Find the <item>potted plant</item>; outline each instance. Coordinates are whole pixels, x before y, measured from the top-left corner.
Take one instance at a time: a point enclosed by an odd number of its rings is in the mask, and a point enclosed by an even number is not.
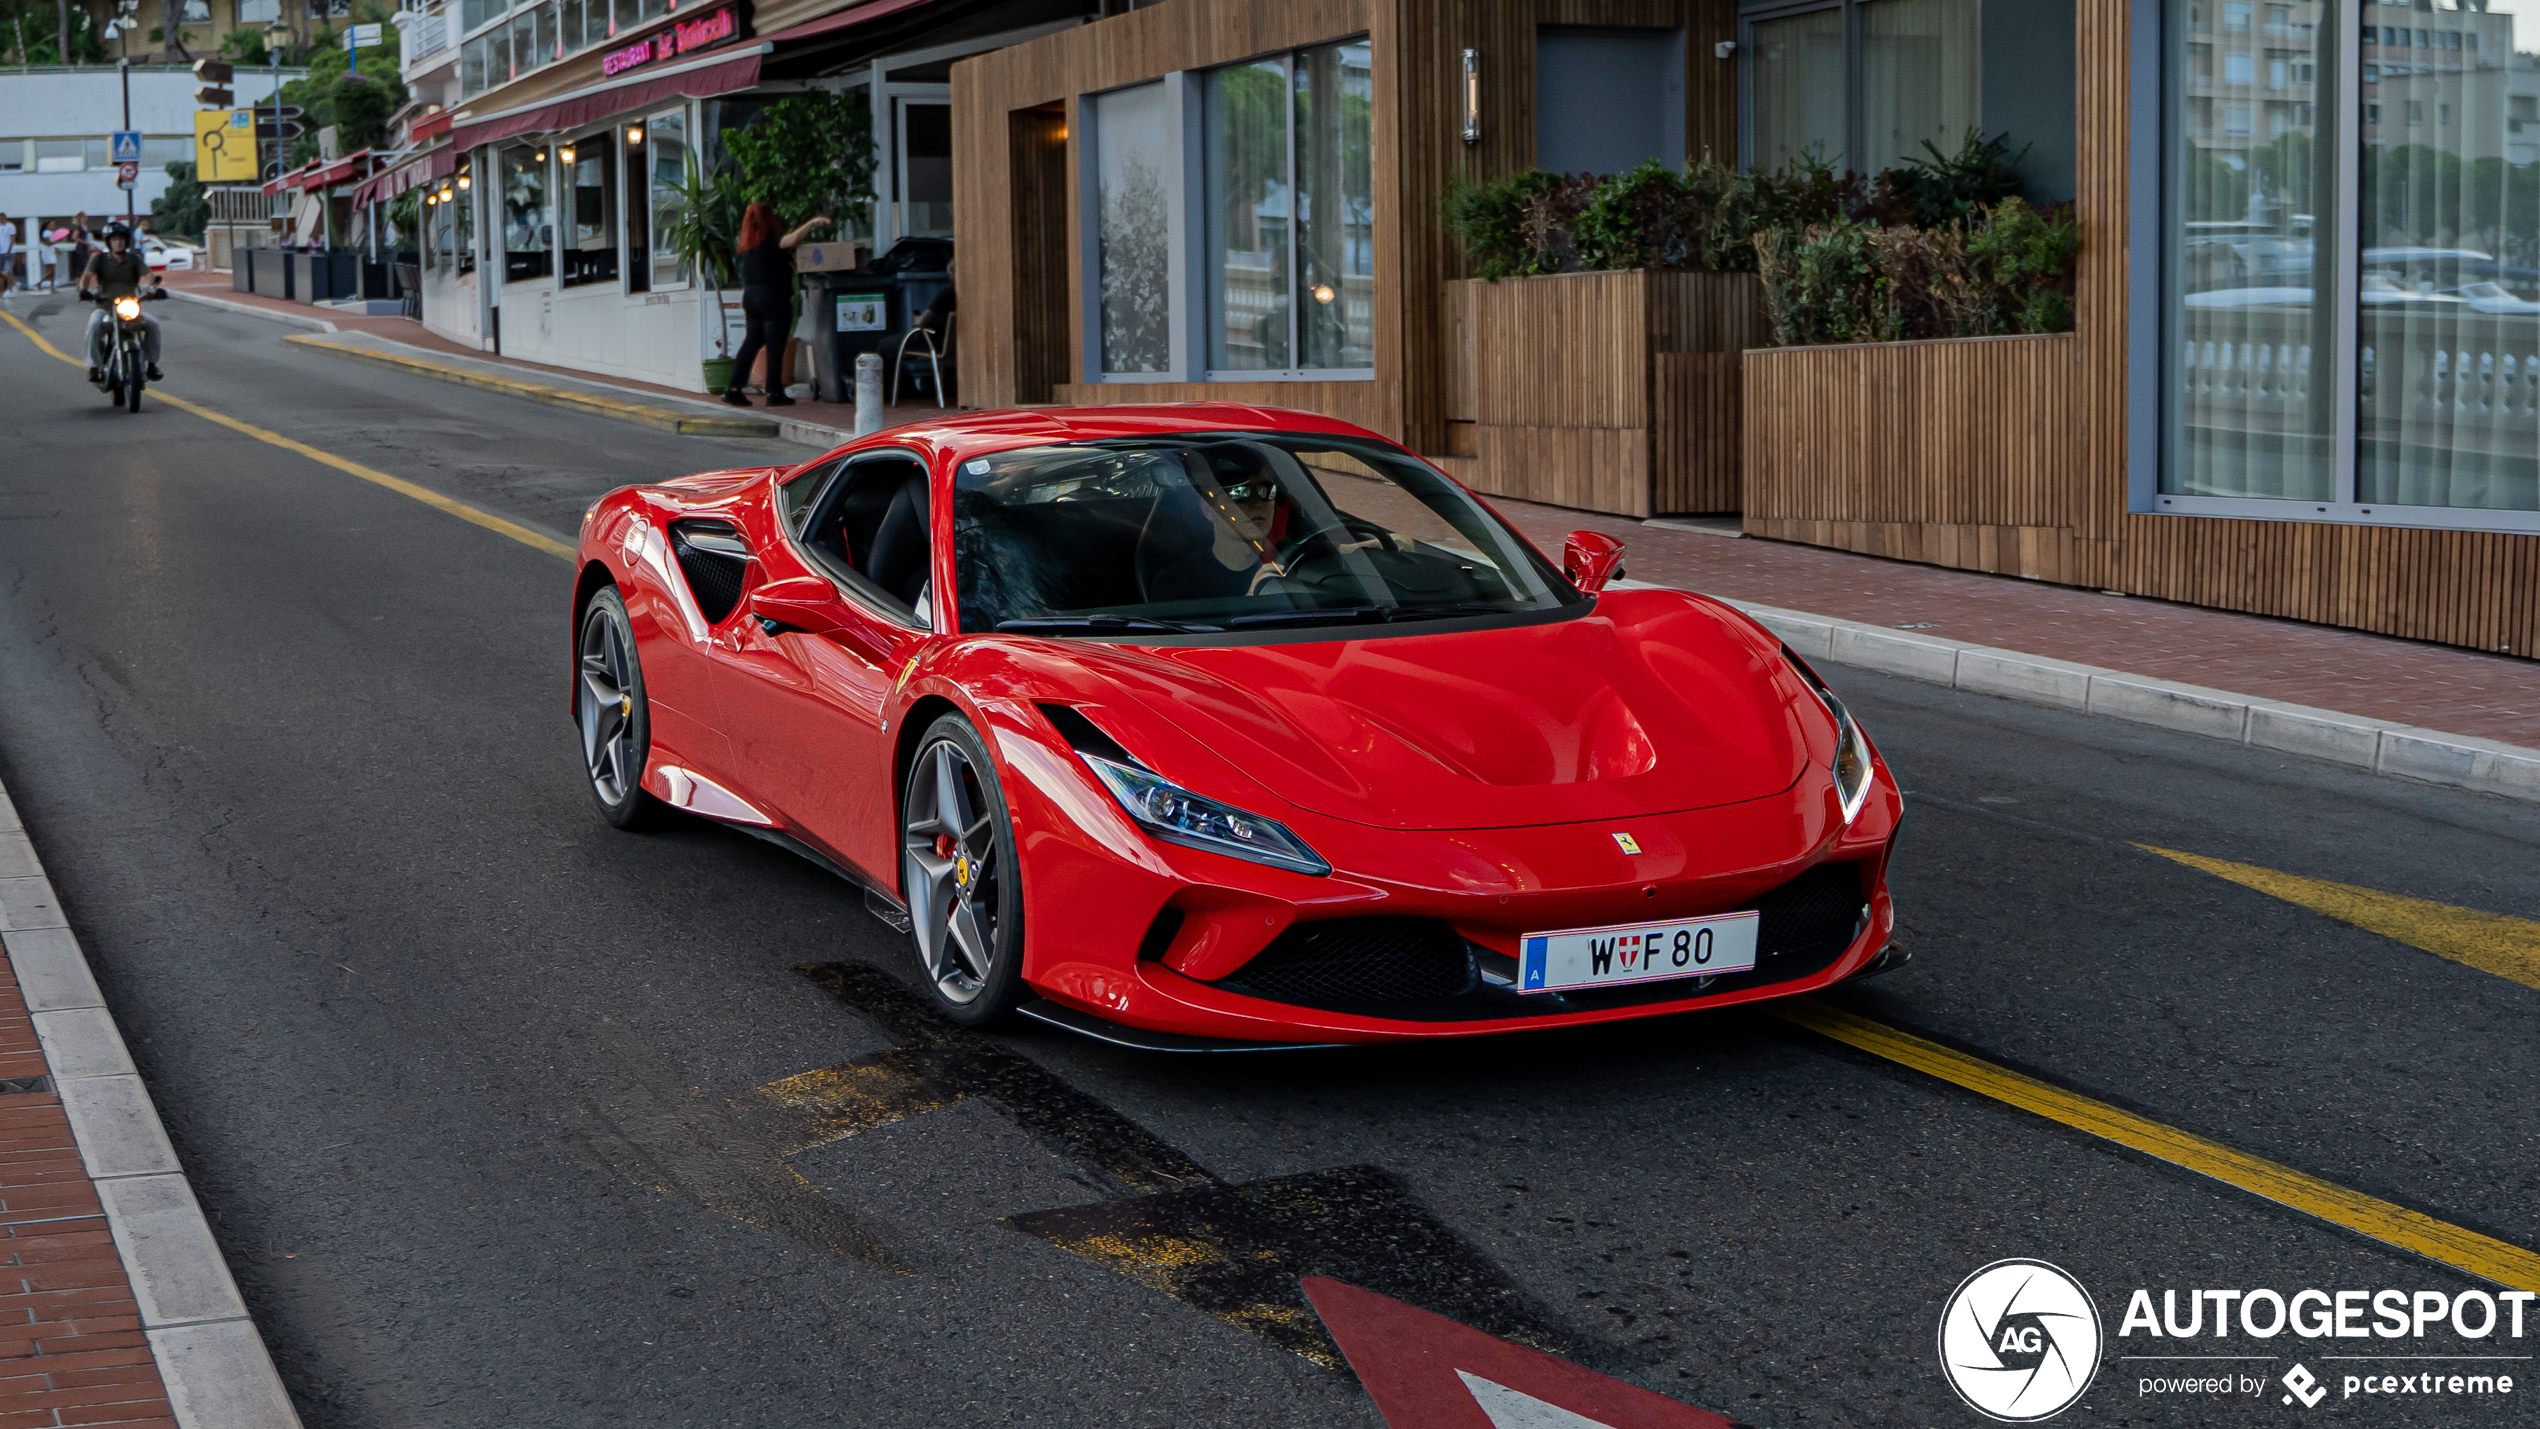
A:
[[[722,290],[737,283],[735,244],[743,201],[739,189],[720,175],[708,175],[692,160],[675,190],[674,211],[657,219],[681,263],[706,285],[711,296],[716,355],[703,360],[703,376],[707,391],[724,391],[731,384],[733,363],[722,319]]]

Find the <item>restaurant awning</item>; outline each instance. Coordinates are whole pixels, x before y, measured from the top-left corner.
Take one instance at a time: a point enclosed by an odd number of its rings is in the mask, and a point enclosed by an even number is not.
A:
[[[571,130],[673,98],[706,98],[750,88],[757,83],[765,44],[751,46],[748,52],[683,69],[575,93],[545,104],[501,114],[453,128],[453,145],[463,150],[523,133]]]
[[[412,157],[397,167],[368,180],[354,189],[351,201],[357,206],[393,199],[407,191],[450,176],[456,171],[459,151],[447,145]]]

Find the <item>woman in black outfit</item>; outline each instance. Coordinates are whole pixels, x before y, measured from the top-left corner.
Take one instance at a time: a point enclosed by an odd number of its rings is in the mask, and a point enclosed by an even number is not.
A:
[[[743,291],[744,339],[735,357],[730,385],[721,399],[728,404],[745,407],[752,405],[745,393],[752,367],[763,350],[768,354],[771,374],[780,373],[784,344],[791,317],[791,264],[786,255],[812,231],[831,223],[827,216],[816,216],[789,232],[780,232],[778,218],[768,204],[753,201],[744,211],[736,246]],[[795,401],[784,393],[779,377],[772,375],[768,385],[767,406],[793,405]]]

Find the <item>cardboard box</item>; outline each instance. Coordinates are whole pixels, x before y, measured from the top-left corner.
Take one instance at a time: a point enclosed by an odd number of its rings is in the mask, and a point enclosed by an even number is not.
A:
[[[821,242],[806,240],[795,248],[795,265],[797,273],[834,272],[863,268],[868,244],[860,240]]]

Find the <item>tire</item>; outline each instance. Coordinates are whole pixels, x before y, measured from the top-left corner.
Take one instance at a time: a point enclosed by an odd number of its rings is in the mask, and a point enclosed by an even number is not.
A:
[[[141,407],[143,390],[146,384],[143,376],[136,371],[129,377],[126,392],[126,409],[128,413],[137,414]]]
[[[123,385],[110,368],[108,376],[107,388],[114,406],[119,409],[125,407],[125,391]]]
[[[634,830],[654,824],[664,810],[659,801],[642,789],[640,781],[649,757],[649,712],[638,655],[623,600],[611,586],[598,591],[584,607],[576,628],[576,724],[588,785],[602,818],[619,829]]]
[[[903,830],[903,886],[908,898],[912,945],[935,1006],[955,1023],[986,1028],[1006,1018],[1027,994],[1021,975],[1023,924],[1019,871],[1010,815],[986,748],[966,718],[947,714],[927,729],[911,762],[900,805]]]

